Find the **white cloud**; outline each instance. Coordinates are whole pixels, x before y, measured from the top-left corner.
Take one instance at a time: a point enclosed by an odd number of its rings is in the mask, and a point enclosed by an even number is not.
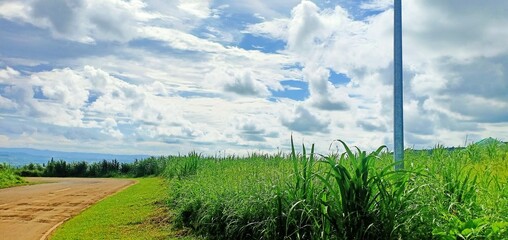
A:
[[[383,11],[393,6],[393,0],[372,0],[370,1],[361,3],[360,8],[364,9],[371,10]]]
[[[17,108],[13,117],[20,118],[32,118],[34,130],[27,132],[36,141],[43,141],[38,137],[47,137],[46,133],[37,135],[37,129],[47,125],[51,126],[54,135],[63,137],[78,144],[82,141],[90,141],[110,138],[119,140],[126,144],[138,144],[156,141],[172,144],[190,144],[194,142],[200,146],[207,146],[211,143],[217,143],[210,150],[245,144],[246,149],[249,142],[269,142],[281,146],[276,138],[279,127],[269,124],[274,118],[275,111],[269,101],[248,99],[210,99],[205,97],[191,98],[187,99],[177,96],[159,94],[160,90],[145,91],[155,87],[164,89],[163,83],[156,81],[142,83],[138,85],[129,83],[117,78],[102,70],[91,66],[86,66],[81,69],[57,69],[21,77],[17,80],[10,79],[9,83],[12,87],[4,89],[5,100],[16,104]],[[229,130],[220,130],[230,128],[226,119],[232,119],[245,114],[256,116],[268,125],[251,127],[247,125]],[[256,137],[252,129],[261,129],[265,136]],[[34,89],[40,89],[41,99],[34,98]],[[70,128],[78,128],[88,132],[83,135],[80,130],[63,130]],[[76,99],[68,94],[72,91],[77,91]]]
[[[249,33],[256,35],[266,36],[275,39],[286,40],[288,36],[288,29],[289,20],[287,19],[277,19],[279,18],[250,25],[247,26],[244,32]]]
[[[439,134],[439,132],[462,131],[476,132],[481,130],[475,122],[480,121],[493,122],[506,121],[505,106],[498,103],[506,99],[507,94],[501,95],[499,90],[507,91],[508,87],[501,74],[507,71],[505,57],[499,58],[500,54],[506,54],[506,45],[500,45],[499,37],[508,34],[501,26],[508,18],[494,13],[498,17],[496,21],[474,10],[476,5],[471,3],[458,11],[452,10],[454,6],[465,4],[436,3],[431,6],[425,1],[413,1],[404,4],[404,21],[406,72],[406,124],[408,132],[417,131],[421,134]],[[384,111],[379,111],[374,102],[381,101],[383,106],[391,106],[391,99],[386,97],[390,92],[391,74],[384,74],[391,66],[392,43],[391,39],[393,16],[388,2],[378,1],[362,7],[376,10],[387,9],[377,15],[371,16],[362,21],[353,20],[339,7],[333,10],[321,10],[310,2],[302,3],[293,10],[288,33],[288,50],[300,57],[306,66],[317,63],[323,67],[329,67],[335,71],[344,73],[353,78],[352,82],[346,86],[346,94],[359,94],[360,98],[348,101],[352,106],[371,109],[370,114],[377,114],[382,118],[391,118],[391,107]],[[315,88],[316,92],[326,93],[325,81],[321,81],[321,88]],[[480,20],[468,26],[466,18]],[[319,80],[320,71],[312,70],[313,76]],[[484,8],[494,11],[493,6],[489,4]],[[363,113],[357,112],[356,117],[362,119]],[[311,93],[313,88],[311,79],[309,80]],[[472,100],[475,104],[466,104]],[[467,95],[472,93],[476,98]],[[430,141],[436,138],[425,138]],[[442,19],[447,19],[443,25]],[[492,36],[495,31],[498,36]],[[325,74],[321,79],[327,79]]]
[[[164,41],[170,47],[176,49],[194,51],[210,52],[214,52],[225,51],[225,48],[220,44],[206,40],[184,32],[175,29],[156,27],[144,27],[139,30],[144,37],[146,38]]]
[[[495,123],[500,123],[508,121],[508,104],[506,101],[502,100],[493,99],[480,96],[470,95],[462,95],[460,99],[464,101],[452,101],[452,99],[445,104],[449,109],[455,112],[463,115],[469,118],[472,122]]]
[[[405,127],[406,133],[410,133],[420,135],[432,135],[435,131],[436,127],[434,123],[436,119],[435,119],[433,112],[426,112],[418,105],[418,101],[411,101],[406,103],[404,107]],[[421,114],[426,113],[428,114]]]
[[[8,81],[9,79],[18,77],[20,74],[21,73],[7,66],[5,69],[0,69],[0,83],[3,83]]]
[[[96,141],[103,139],[119,150],[134,147],[155,152],[170,147],[184,152],[193,148],[211,152],[220,150],[235,151],[242,149],[287,147],[290,131],[326,149],[332,139],[339,138],[368,149],[391,142],[392,107],[392,35],[393,13],[390,1],[380,0],[358,3],[362,11],[374,14],[358,20],[346,6],[324,7],[333,5],[307,1],[257,1],[251,2],[158,0],[138,1],[100,0],[66,1],[59,0],[47,4],[37,1],[3,1],[0,5],[0,17],[8,21],[28,23],[47,31],[61,43],[68,41],[95,43],[63,57],[44,56],[29,64],[30,53],[17,55],[5,48],[0,49],[2,66],[10,65],[0,69],[0,102],[2,127],[0,132],[16,143],[28,142],[43,145],[51,132],[68,147],[85,140]],[[463,142],[465,135],[502,137],[507,131],[500,126],[507,121],[508,82],[505,77],[508,71],[508,46],[501,40],[508,37],[506,14],[500,10],[506,8],[506,3],[498,1],[480,4],[470,1],[413,0],[403,3],[404,17],[406,144],[424,148],[440,142],[455,146]],[[285,41],[285,49],[272,53],[242,49],[235,46],[241,32]],[[284,79],[308,82],[310,97],[300,102],[284,98],[270,99],[272,90],[281,91],[299,88],[280,84]],[[331,69],[352,79],[349,83],[333,85],[329,80]],[[30,121],[31,128],[21,126],[18,120]],[[242,22],[245,14],[253,17]]]
[[[102,126],[104,133],[108,133],[115,137],[119,137],[123,134],[116,129],[116,121],[114,117],[127,118],[135,122],[156,122],[163,121],[159,111],[168,110],[159,103],[156,103],[158,96],[152,95],[148,96],[144,91],[145,87],[133,85],[113,77],[101,70],[86,65],[82,70],[62,69],[56,69],[51,71],[37,73],[17,80],[11,79],[11,87],[4,89],[4,94],[9,100],[14,102],[18,105],[17,114],[23,117],[34,117],[44,123],[66,126],[90,128]],[[92,92],[97,95],[93,102],[89,102],[89,98]],[[39,89],[40,96],[36,97],[35,89]],[[92,116],[94,120],[88,119]],[[176,116],[175,120],[180,119]]]
[[[281,121],[284,126],[291,130],[306,134],[324,133],[328,133],[330,131],[329,127],[330,121],[323,119],[318,116],[313,114],[307,109],[303,106],[296,106],[293,111],[293,112],[288,115],[281,116]]]
[[[183,10],[199,18],[207,18],[211,13],[210,7],[209,9],[210,1],[208,0],[195,0],[191,1],[181,0],[179,2],[178,8]]]
[[[428,71],[420,74],[416,74],[410,82],[411,86],[411,89],[413,93],[419,96],[428,96],[429,94],[433,94],[442,90],[446,89],[447,82],[448,82],[447,78],[444,78],[438,73],[433,72],[430,68]]]
[[[214,2],[217,5],[227,4],[229,12],[237,14],[244,14],[253,15],[259,18],[264,18],[268,20],[275,18],[281,18],[285,16],[289,15],[288,11],[298,4],[302,0],[280,0],[276,1],[268,0],[261,0],[249,1],[248,3],[241,1],[229,1],[219,0]]]
[[[278,133],[276,132],[267,133],[265,129],[264,129],[259,126],[260,124],[254,122],[254,119],[244,118],[245,117],[241,117],[236,119],[235,120],[235,126],[239,132],[242,139],[248,142],[263,142],[267,141],[266,137],[278,137]]]
[[[343,91],[339,91],[333,86],[329,80],[330,73],[329,70],[322,67],[316,66],[312,64],[308,64],[303,70],[304,79],[308,81],[309,83],[310,98],[309,101],[316,107],[323,110],[338,111],[343,111],[349,109],[348,99],[347,92]]]
[[[256,96],[265,97],[270,94],[266,85],[265,85],[253,76],[252,72],[248,70],[238,69],[237,70],[231,69],[225,69],[220,67],[215,69],[209,73],[205,76],[205,80],[214,83],[214,82],[221,87],[224,91],[234,93],[241,96]]]
[[[61,70],[54,70],[50,72],[42,72],[32,77],[31,82],[33,87],[40,87],[43,95],[51,101],[62,104],[71,109],[78,109],[84,105],[88,98],[89,90],[92,87],[89,81],[76,73],[70,69],[66,68]]]
[[[111,0],[107,1],[95,0],[78,0],[74,1],[58,0],[50,1],[34,0],[29,2],[11,1],[0,5],[0,17],[29,23],[38,27],[49,29],[54,37],[64,39],[85,43],[93,43],[97,41],[111,41],[126,42],[138,36],[136,28],[144,23],[161,17],[160,15],[145,11],[146,4],[137,0],[131,1]]]
[[[29,14],[30,10],[30,6],[25,3],[30,3],[27,1],[28,2],[14,1],[5,1],[1,3],[0,4],[0,17],[2,17],[9,20],[18,20],[27,22],[30,18]]]
[[[357,123],[359,127],[368,132],[386,132],[388,129],[384,123],[382,122],[376,121],[376,119],[367,119],[365,120],[359,120]]]
[[[8,110],[12,110],[16,108],[16,104],[11,100],[0,95],[0,109]]]
[[[310,54],[308,53],[314,49],[309,48],[319,41],[322,41],[322,39],[327,37],[325,31],[323,31],[324,25],[325,24],[322,20],[319,14],[319,9],[313,2],[307,1],[303,1],[292,10],[292,17],[288,29],[288,36],[287,40],[289,49],[295,51],[305,51],[304,55],[305,54]]]

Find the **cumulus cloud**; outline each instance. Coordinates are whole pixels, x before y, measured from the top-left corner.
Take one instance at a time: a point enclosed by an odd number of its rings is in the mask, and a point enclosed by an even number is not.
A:
[[[86,82],[79,76],[67,69],[44,72],[29,77],[23,76],[7,79],[9,87],[3,89],[3,95],[16,104],[15,114],[27,117],[31,117],[40,119],[45,122],[50,122],[58,125],[67,126],[83,126],[81,119],[84,116],[80,109],[88,97]]]
[[[54,130],[67,145],[81,138],[98,139],[104,138],[145,149],[163,148],[167,143],[184,151],[194,144],[205,150],[234,149],[285,145],[288,139],[283,133],[288,129],[326,146],[336,135],[359,145],[373,147],[391,142],[392,107],[392,39],[393,11],[389,0],[365,1],[355,8],[346,7],[343,1],[325,3],[316,1],[256,1],[249,5],[236,1],[210,1],[154,0],[140,1],[58,0],[45,4],[40,0],[21,1],[7,0],[0,3],[0,16],[10,28],[3,28],[1,38],[34,45],[27,53],[0,46],[0,118],[15,130],[9,131],[5,126],[0,132],[12,140],[15,134],[27,134],[27,139],[46,137]],[[403,3],[405,80],[406,143],[425,147],[440,142],[455,145],[463,142],[464,134],[499,137],[506,135],[508,87],[505,77],[508,70],[508,47],[501,39],[508,38],[505,1],[493,1],[479,5],[473,1],[414,0]],[[284,49],[269,53],[239,48],[238,34],[250,34],[285,42]],[[294,88],[280,83],[285,79],[308,82],[309,97],[301,101],[271,98],[271,92]],[[48,58],[43,50],[48,43],[78,46],[64,57],[52,52]],[[333,85],[330,81],[330,70],[352,79],[348,84]],[[35,129],[21,129],[14,119],[31,119]],[[35,63],[30,61],[33,51],[42,56]],[[356,9],[370,15],[357,19]],[[96,43],[82,50],[80,43]],[[22,37],[27,32],[17,32],[18,28],[31,33],[30,37]],[[45,39],[50,35],[57,39]]]
[[[7,66],[5,69],[0,69],[0,83],[7,82],[9,79],[17,77],[20,75],[20,72],[17,71]]]
[[[508,122],[508,104],[504,101],[495,100],[490,98],[485,98],[472,95],[467,96],[463,96],[462,98],[465,102],[459,101],[453,101],[451,98],[448,104],[449,108],[453,111],[464,115],[470,118],[470,121],[484,123],[499,123]]]
[[[402,5],[406,14],[404,28],[405,36],[406,62],[416,74],[413,79],[408,79],[411,86],[408,93],[424,107],[416,114],[433,116],[432,123],[439,129],[460,132],[473,132],[488,131],[493,125],[486,128],[480,127],[478,123],[486,123],[505,122],[507,118],[503,113],[507,111],[506,105],[508,85],[504,77],[508,69],[507,60],[508,48],[498,40],[508,34],[504,29],[503,25],[508,21],[508,17],[496,10],[507,6],[505,2],[490,2],[482,6],[483,11],[478,11],[476,3],[470,2],[456,1],[442,2],[431,2],[417,1]],[[427,11],[420,11],[424,5]],[[445,22],[439,21],[446,18]]]
[[[14,108],[4,121],[11,121],[9,128],[16,129],[13,125],[19,124],[13,119],[22,118],[32,118],[32,130],[23,129],[15,132],[2,128],[0,132],[4,134],[13,135],[24,133],[35,138],[46,136],[52,132],[72,142],[89,141],[101,139],[107,141],[115,139],[124,143],[135,144],[161,143],[172,144],[189,144],[194,143],[198,146],[208,146],[212,143],[222,143],[211,148],[215,149],[227,146],[235,146],[252,142],[273,142],[278,135],[273,125],[263,126],[253,122],[238,123],[237,127],[226,131],[219,129],[228,129],[228,122],[223,120],[233,115],[243,116],[243,114],[256,115],[265,122],[269,123],[268,119],[276,119],[272,114],[268,115],[264,112],[269,106],[266,100],[259,101],[245,100],[212,100],[202,97],[190,99],[172,95],[160,94],[160,88],[165,92],[163,83],[156,81],[136,84],[130,83],[116,77],[101,69],[90,66],[86,66],[80,69],[67,68],[41,72],[17,78],[4,79],[8,86],[0,88],[2,114],[7,113],[8,108]],[[11,68],[4,68],[1,72],[17,75],[17,71]],[[50,130],[46,131],[36,130],[43,126]],[[76,91],[76,98],[70,93]],[[87,134],[80,133],[87,130]]]
[[[268,96],[269,92],[265,85],[256,80],[252,78],[251,74],[249,72],[245,72],[238,75],[230,76],[223,86],[225,91],[232,92],[240,95],[257,96]]]
[[[364,68],[376,70],[387,66],[391,59],[391,33],[392,11],[388,10],[372,16],[364,21],[355,20],[345,9],[338,5],[333,9],[320,9],[313,1],[303,1],[291,10],[291,18],[267,21],[249,26],[247,29],[255,33],[279,38],[284,36],[289,51],[296,56],[304,63],[311,62],[326,67],[330,67],[340,73],[347,73],[356,69]],[[281,28],[280,26],[287,22],[287,26]]]
[[[237,124],[237,128],[241,133],[242,138],[247,141],[264,142],[266,141],[265,137],[266,131],[257,126],[251,119],[240,119]]]
[[[70,69],[66,68],[61,70],[55,70],[48,72],[43,72],[36,75],[31,79],[32,85],[34,87],[40,87],[41,91],[42,97],[54,102],[62,104],[67,107],[65,108],[78,109],[84,105],[88,98],[89,90],[92,86],[87,80]]]
[[[133,85],[116,78],[101,70],[86,65],[82,70],[75,70],[67,68],[38,73],[16,79],[8,79],[9,87],[2,89],[2,95],[9,103],[15,104],[17,117],[32,117],[44,123],[72,127],[95,128],[102,128],[101,132],[119,139],[123,134],[118,130],[117,121],[125,118],[135,122],[164,122],[165,120],[159,112],[168,111],[168,107],[160,108],[161,104],[153,104],[157,97],[153,94],[149,96],[142,90],[146,87]],[[91,93],[94,93],[94,100],[90,99]],[[174,116],[174,120],[178,120],[178,116]],[[172,123],[169,119],[166,123]]]
[[[110,117],[107,117],[107,118],[103,120],[101,124],[103,127],[104,128],[100,131],[103,133],[107,135],[111,136],[115,138],[120,139],[124,136],[123,135],[118,129],[116,120]]]
[[[245,144],[249,144],[249,142],[256,142],[260,143],[269,142],[273,142],[274,138],[278,138],[280,133],[274,130],[275,124],[271,123],[272,124],[266,124],[268,119],[264,119],[263,122],[259,121],[259,118],[255,118],[243,116],[238,116],[234,118],[233,123],[234,126],[237,131],[240,138],[245,141]]]
[[[29,21],[30,17],[30,9],[31,11],[30,5],[27,5],[26,2],[16,1],[3,1],[0,5],[0,17],[10,20],[12,20]]]
[[[328,133],[329,129],[330,121],[324,120],[317,116],[311,113],[309,110],[302,106],[297,106],[291,114],[281,116],[281,123],[289,129],[295,131],[307,134],[320,133]]]
[[[436,127],[434,121],[438,119],[433,119],[433,112],[426,112],[418,103],[418,101],[411,101],[408,103],[406,102],[404,109],[404,115],[406,124],[405,125],[405,132],[421,135],[430,135],[434,133]]]
[[[497,40],[506,38],[508,34],[503,27],[508,21],[508,17],[499,9],[506,9],[508,3],[501,1],[491,1],[481,5],[481,11],[478,10],[478,4],[473,1],[463,1],[455,0],[443,2],[434,0],[430,1],[424,1],[421,0],[410,3],[404,3],[403,8],[405,15],[404,31],[406,34],[406,53],[408,60],[416,59],[421,63],[427,63],[440,58],[448,58],[461,60],[463,61],[481,57],[494,57],[500,54],[506,53],[508,46]]]
[[[329,70],[322,67],[316,66],[312,64],[309,64],[303,69],[304,79],[309,82],[310,102],[316,107],[323,110],[337,111],[341,111],[349,109],[348,101],[347,96],[347,92],[343,91],[337,91],[329,80],[330,74]]]
[[[261,69],[254,71],[254,69],[245,68],[241,69],[234,65],[228,66],[228,63],[222,63],[215,66],[213,70],[209,72],[205,75],[204,79],[209,87],[214,89],[218,88],[224,90],[221,92],[229,93],[233,93],[239,96],[264,97],[268,97],[270,93],[269,89],[280,89],[284,88],[280,84],[277,78],[283,78],[283,76],[275,74],[271,74],[265,70]]]
[[[369,119],[367,120],[359,120],[357,123],[357,125],[367,132],[372,132],[376,131],[383,132],[387,131],[387,127],[382,123],[376,122],[375,119]]]
[[[506,122],[506,107],[503,103],[508,95],[500,93],[508,88],[502,76],[506,71],[506,45],[502,45],[499,39],[507,33],[501,25],[508,19],[493,8],[500,3],[486,4],[485,9],[493,12],[497,20],[475,10],[475,3],[437,3],[431,6],[429,11],[426,1],[413,1],[404,4],[404,26],[406,71],[404,75],[406,83],[406,128],[409,133],[430,136],[444,130],[477,132],[485,129],[479,128],[477,122]],[[348,13],[340,7],[323,10],[307,0],[294,8],[288,24],[287,41],[289,51],[300,57],[306,68],[315,63],[346,74],[352,78],[351,84],[346,87],[346,93],[361,96],[359,100],[345,100],[351,106],[371,109],[370,113],[378,114],[381,118],[392,117],[391,100],[389,96],[392,75],[391,71],[392,31],[393,14],[390,1],[373,1],[363,4],[362,9],[382,11],[361,21],[352,19]],[[314,81],[308,76],[311,91],[327,93],[326,81]],[[252,28],[258,31],[266,31],[266,36],[270,36],[270,28],[263,25],[263,28]],[[387,111],[378,111],[376,102],[380,102]],[[308,100],[318,107],[318,99],[312,97]],[[357,123],[360,127],[374,129],[366,124]],[[315,78],[319,79],[319,71],[313,70]],[[322,98],[323,103],[332,99]],[[465,7],[453,10],[457,5]],[[439,19],[446,19],[446,25]],[[328,92],[335,89],[328,87]],[[327,79],[324,73],[322,79]]]
[[[0,5],[0,17],[26,22],[41,28],[49,29],[54,37],[64,39],[85,43],[93,43],[97,41],[111,41],[126,42],[137,36],[138,36],[136,28],[144,23],[160,17],[158,14],[145,11],[146,4],[141,1],[128,1],[114,0],[110,1],[90,0],[59,0],[51,1],[36,0],[28,2],[29,5],[20,3],[22,1],[9,1]]]
[[[326,33],[323,28],[325,24],[322,20],[319,14],[319,9],[313,2],[309,1],[303,1],[292,10],[292,17],[288,29],[288,48],[294,50],[306,50],[307,53],[313,50],[307,47],[312,46],[316,43],[319,43],[322,39],[326,37]]]

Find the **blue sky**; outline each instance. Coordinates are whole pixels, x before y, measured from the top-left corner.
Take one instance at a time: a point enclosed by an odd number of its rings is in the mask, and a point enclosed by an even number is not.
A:
[[[5,0],[0,3],[0,147],[27,147],[56,150],[130,154],[177,154],[194,150],[209,154],[224,152],[243,154],[255,151],[271,152],[288,148],[291,133],[299,142],[316,143],[320,153],[326,153],[331,142],[337,139],[368,149],[392,142],[392,0],[334,1],[283,0],[279,1],[177,0]],[[424,148],[439,144],[461,146],[466,138],[471,141],[491,136],[505,141],[508,134],[508,48],[506,44],[508,16],[500,10],[508,7],[505,1],[476,2],[471,0],[463,1],[415,0],[404,2],[404,50],[405,134],[407,147]]]

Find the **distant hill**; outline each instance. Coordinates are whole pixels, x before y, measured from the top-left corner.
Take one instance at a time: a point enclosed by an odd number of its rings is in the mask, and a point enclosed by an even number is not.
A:
[[[81,161],[92,162],[104,160],[111,160],[115,159],[121,162],[132,162],[136,159],[141,159],[149,157],[148,155],[123,155],[109,154],[93,153],[71,152],[62,152],[58,151],[42,150],[27,148],[0,148],[0,163],[7,163],[14,166],[19,166],[24,165],[30,163],[47,163],[52,157],[56,160],[65,160],[70,162],[75,161]]]

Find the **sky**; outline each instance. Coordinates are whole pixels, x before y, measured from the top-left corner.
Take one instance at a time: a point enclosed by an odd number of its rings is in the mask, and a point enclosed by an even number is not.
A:
[[[302,0],[244,0],[1,0],[0,5],[0,146],[87,152],[160,155],[186,153],[193,150],[207,154],[240,154],[289,150],[291,135],[297,144],[316,144],[317,152],[324,154],[334,149],[334,140],[340,139],[364,149],[374,149],[381,145],[393,146],[393,0]],[[440,0],[403,0],[404,96],[405,147],[428,148],[436,145],[459,146],[488,137],[508,141],[508,13],[508,1]]]

